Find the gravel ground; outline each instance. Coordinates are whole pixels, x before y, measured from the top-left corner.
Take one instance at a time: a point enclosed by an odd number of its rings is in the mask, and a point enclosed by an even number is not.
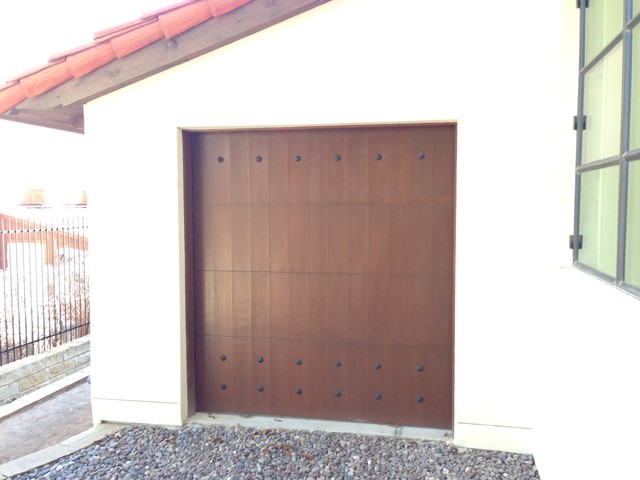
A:
[[[462,480],[515,479],[521,480],[540,479],[532,456],[500,452],[458,448],[448,443],[373,436],[285,430],[189,425],[178,428],[165,428],[153,426],[128,427],[91,446],[54,462],[11,479],[107,479],[112,480],[157,479],[388,479]]]

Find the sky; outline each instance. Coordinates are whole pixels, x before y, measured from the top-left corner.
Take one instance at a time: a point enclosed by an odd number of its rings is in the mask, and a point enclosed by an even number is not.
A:
[[[92,42],[94,32],[136,19],[143,14],[179,1],[172,0],[1,0],[0,5],[0,83],[29,69],[45,64],[51,55]],[[43,189],[64,197],[64,191],[77,190],[88,190],[90,203],[90,189],[88,183],[88,172],[90,160],[84,150],[84,136],[76,134],[0,120],[0,206],[15,203],[16,196],[26,189]]]

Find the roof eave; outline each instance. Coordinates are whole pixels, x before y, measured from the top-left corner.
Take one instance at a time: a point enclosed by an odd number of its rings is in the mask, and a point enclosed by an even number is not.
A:
[[[77,79],[72,79],[38,96],[24,100],[0,117],[2,119],[84,134],[84,117],[83,106],[88,102],[224,46],[330,1],[326,0],[256,0],[223,16],[213,18],[169,40],[161,39],[123,58],[115,60]]]
[[[2,115],[0,115],[0,119],[6,120],[14,122],[55,129],[75,133],[84,133],[84,118],[82,105],[70,105],[64,108],[56,108],[44,110],[34,110],[27,108],[23,108],[19,105]]]

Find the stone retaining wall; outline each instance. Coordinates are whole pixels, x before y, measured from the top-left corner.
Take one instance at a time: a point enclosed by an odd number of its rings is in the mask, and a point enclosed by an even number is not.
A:
[[[0,367],[0,406],[9,403],[16,399],[37,389],[50,384],[89,365],[90,361],[90,336],[85,337],[43,353],[19,360]]]

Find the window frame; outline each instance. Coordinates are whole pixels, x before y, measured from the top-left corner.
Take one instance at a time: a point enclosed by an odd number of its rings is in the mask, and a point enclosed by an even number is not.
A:
[[[587,172],[619,165],[617,240],[616,263],[616,275],[613,277],[579,261],[581,241],[572,241],[573,265],[577,268],[593,275],[636,297],[640,297],[640,288],[625,282],[628,200],[629,164],[634,161],[640,162],[640,148],[629,151],[631,108],[632,71],[632,34],[635,27],[635,34],[640,35],[640,11],[634,16],[634,0],[624,0],[623,9],[624,20],[621,31],[587,63],[585,62],[587,1],[581,0],[579,6],[580,12],[579,66],[577,119],[584,119],[585,87],[585,76],[619,45],[623,47],[622,60],[622,88],[621,129],[619,150],[617,155],[582,164],[584,127],[582,121],[576,121],[577,136],[576,141],[574,214],[573,239],[580,239],[581,197],[581,174]],[[635,74],[640,76],[640,71]]]

